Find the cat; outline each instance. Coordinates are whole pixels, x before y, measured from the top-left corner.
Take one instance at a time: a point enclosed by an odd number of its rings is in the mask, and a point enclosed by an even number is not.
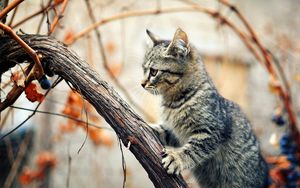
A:
[[[144,89],[153,94],[162,96],[162,106],[163,124],[152,127],[164,145],[174,147],[165,149],[162,153],[162,164],[169,174],[179,174],[182,170],[189,169],[193,172],[194,176],[201,188],[255,188],[266,187],[268,172],[268,167],[260,152],[259,144],[251,128],[250,123],[237,104],[222,97],[218,92],[207,72],[197,49],[189,42],[187,34],[182,30],[178,28],[175,33],[172,40],[162,40],[147,29],[147,33],[154,45],[147,51],[142,65],[144,74],[144,78],[141,84]]]

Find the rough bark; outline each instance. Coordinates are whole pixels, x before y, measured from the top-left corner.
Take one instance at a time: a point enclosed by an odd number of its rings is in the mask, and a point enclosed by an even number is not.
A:
[[[188,187],[181,176],[175,176],[168,175],[160,163],[161,159],[160,153],[163,147],[157,139],[154,134],[142,118],[135,113],[129,106],[115,91],[112,87],[100,78],[99,74],[90,68],[87,63],[79,58],[75,53],[70,51],[66,46],[53,38],[39,35],[22,35],[21,38],[31,47],[43,56],[42,62],[46,64],[48,68],[71,84],[74,88],[82,94],[84,98],[90,102],[104,119],[110,124],[126,147],[131,141],[130,150],[142,165],[147,172],[149,177],[155,186],[165,188]],[[18,63],[24,62],[24,60],[31,60],[25,51],[14,41],[7,37],[0,37],[0,75],[11,67]]]

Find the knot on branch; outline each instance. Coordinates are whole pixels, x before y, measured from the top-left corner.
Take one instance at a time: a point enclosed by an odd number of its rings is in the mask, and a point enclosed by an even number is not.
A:
[[[211,14],[213,18],[217,18],[220,17],[220,13],[217,11],[213,12],[211,13],[213,14]]]
[[[236,12],[237,12],[237,8],[233,5],[230,5],[229,7],[231,11]]]

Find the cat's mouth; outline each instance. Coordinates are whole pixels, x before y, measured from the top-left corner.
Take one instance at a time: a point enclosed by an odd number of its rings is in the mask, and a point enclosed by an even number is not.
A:
[[[147,86],[143,88],[145,89],[145,90],[154,95],[159,95],[159,91],[157,90],[158,89],[153,86]]]

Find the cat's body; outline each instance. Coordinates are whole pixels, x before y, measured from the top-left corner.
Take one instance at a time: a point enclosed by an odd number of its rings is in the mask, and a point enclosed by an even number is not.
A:
[[[191,169],[194,173],[195,177],[202,188],[257,188],[265,186],[267,175],[267,165],[261,156],[259,146],[255,136],[251,129],[250,123],[240,109],[236,104],[224,98],[219,94],[207,73],[199,55],[196,49],[188,43],[187,35],[179,28],[176,32],[172,41],[166,41],[157,39],[153,34],[147,31],[155,45],[146,54],[143,66],[145,77],[142,86],[151,93],[162,95],[163,116],[164,124],[155,128],[162,142],[166,145],[173,146],[173,149],[166,149],[163,154],[162,162],[169,174],[178,173],[185,169]]]

